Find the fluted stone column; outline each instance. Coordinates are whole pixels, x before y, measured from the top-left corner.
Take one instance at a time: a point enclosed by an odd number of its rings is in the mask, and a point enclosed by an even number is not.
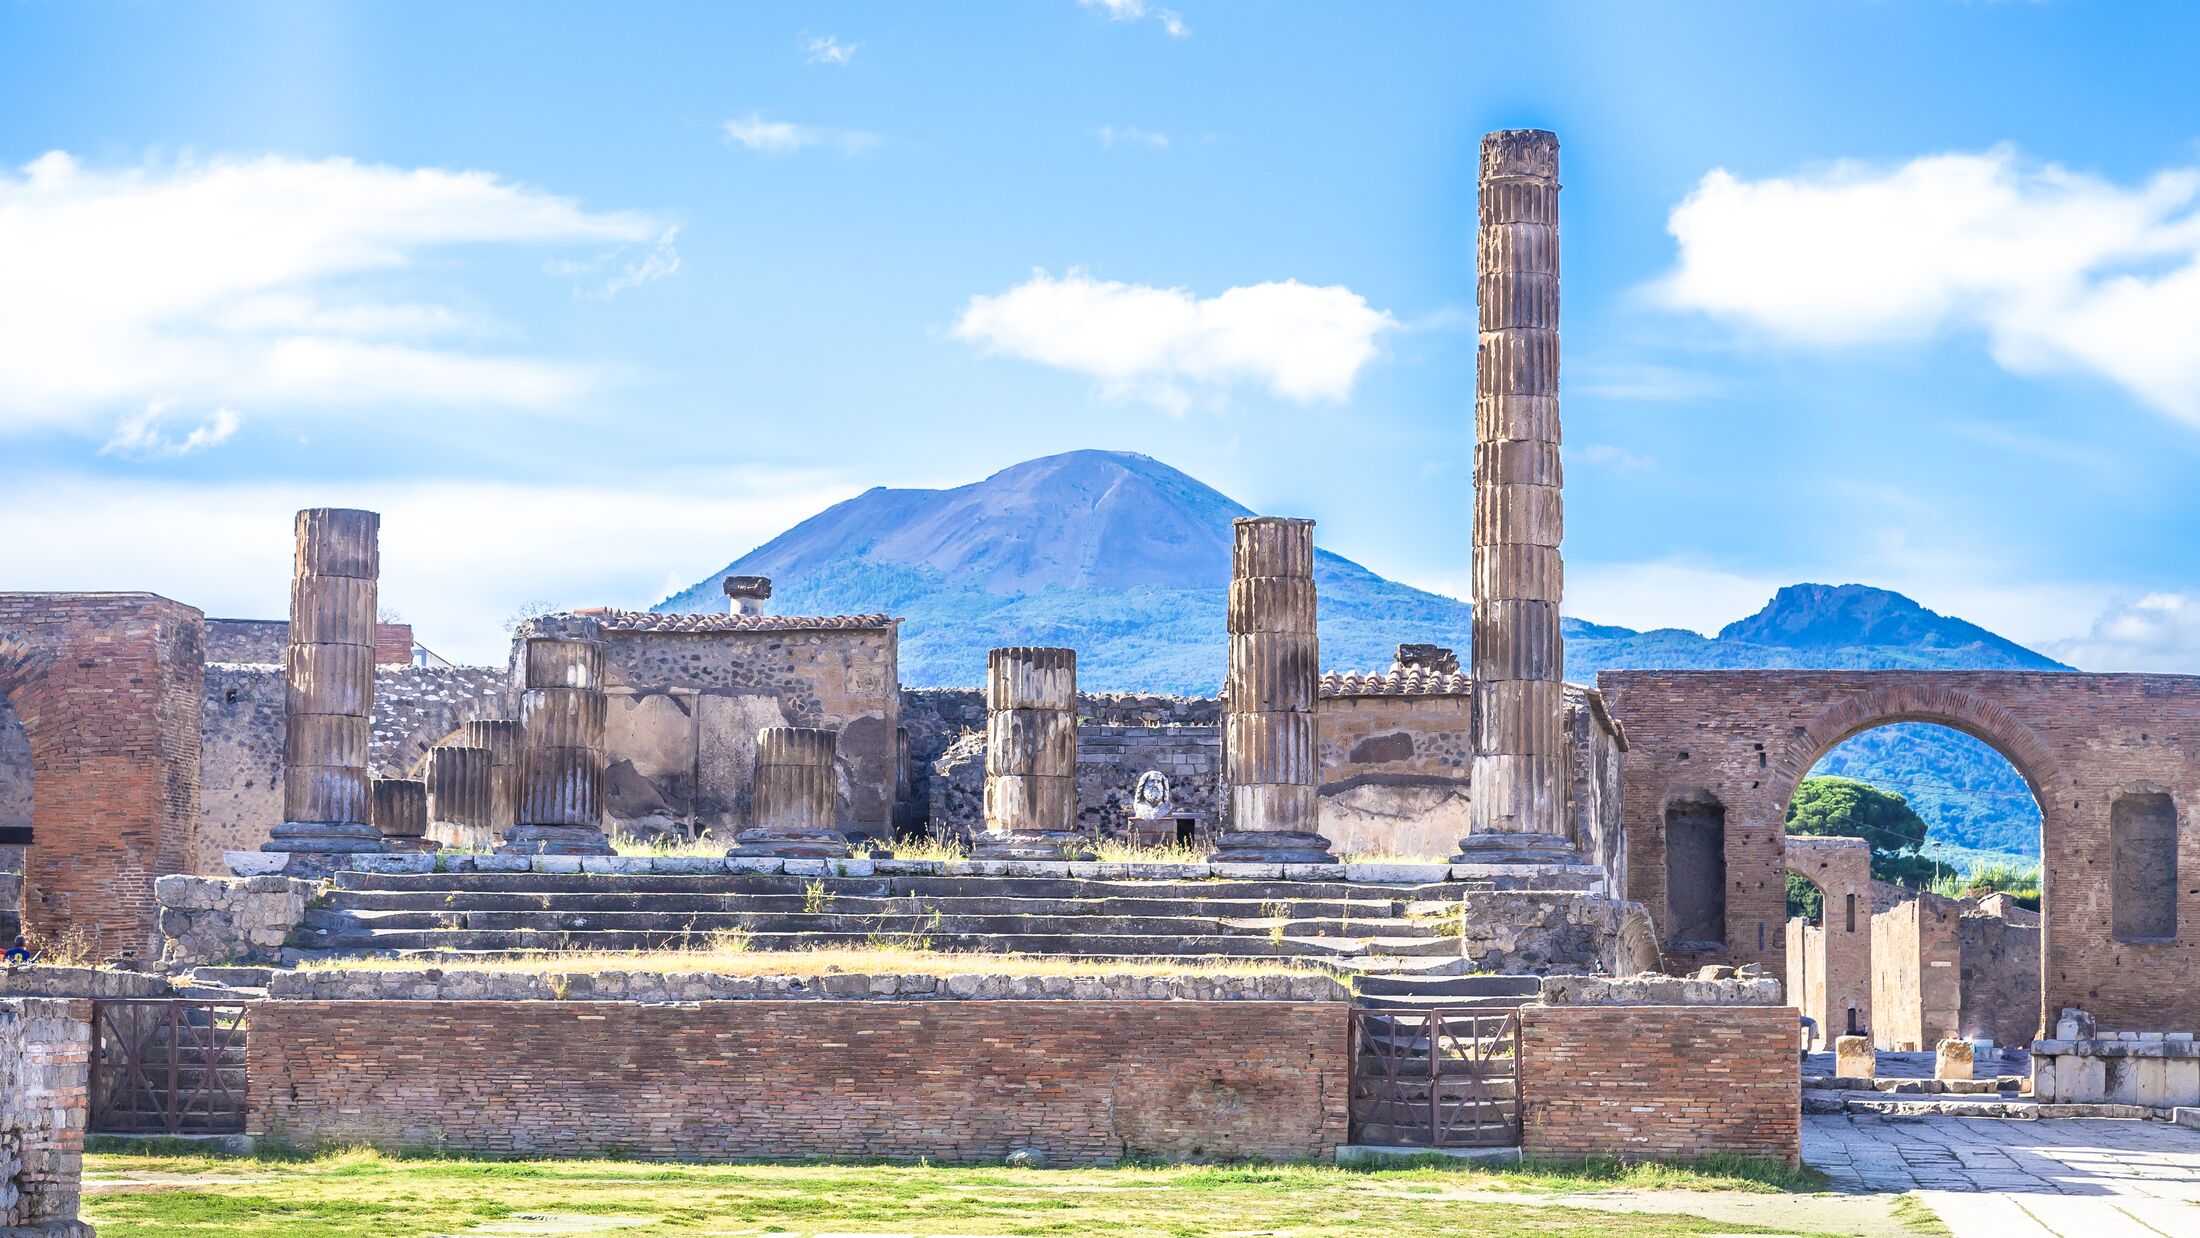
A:
[[[374,684],[379,516],[374,512],[347,509],[309,509],[297,513],[295,563],[286,654],[285,745],[283,767],[283,820],[262,850],[281,852],[370,852],[382,850],[381,834],[372,826],[368,769]]]
[[[1075,650],[1063,648],[1013,647],[988,651],[986,693],[988,732],[984,790],[984,830],[971,848],[974,859],[1083,860],[1093,857],[1076,825],[1077,694]]]
[[[1330,842],[1318,832],[1319,759],[1316,726],[1319,669],[1312,520],[1260,517],[1234,521],[1233,571],[1227,613],[1229,656],[1223,718],[1223,757],[1227,815],[1213,862],[1318,863],[1330,861]]]
[[[374,779],[370,789],[372,823],[382,836],[385,846],[391,850],[434,850],[439,845],[428,837],[428,787],[424,781],[405,779]]]
[[[491,755],[491,797],[488,822],[494,841],[500,841],[517,822],[522,778],[522,757],[525,735],[524,723],[513,719],[472,720],[462,727],[463,746],[487,749]]]
[[[603,688],[603,645],[589,640],[535,638],[525,641],[522,716],[525,733],[521,765],[521,791],[517,822],[507,834],[499,852],[524,854],[609,855],[612,850],[601,826],[606,700]]]
[[[494,755],[486,748],[451,745],[430,750],[425,765],[427,836],[443,847],[467,850],[487,850],[495,845],[496,834],[491,822],[495,791]]]
[[[1481,153],[1478,297],[1480,336],[1477,371],[1473,592],[1474,749],[1468,838],[1461,839],[1461,862],[1565,861],[1577,858],[1566,836],[1565,799],[1571,764],[1563,725],[1560,419],[1558,144],[1554,134],[1537,130],[1507,130],[1486,135]]]
[[[742,857],[831,858],[847,855],[848,843],[838,821],[837,731],[822,728],[772,727],[758,732],[755,776],[752,789],[752,826],[739,834],[729,855]]]

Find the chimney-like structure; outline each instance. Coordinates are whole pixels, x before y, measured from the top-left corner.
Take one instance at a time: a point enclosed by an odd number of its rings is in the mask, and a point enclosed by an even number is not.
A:
[[[838,822],[837,731],[822,728],[772,727],[758,731],[750,829],[740,832],[729,857],[836,858],[848,854],[848,841]]]
[[[525,640],[523,665],[521,784],[517,823],[506,833],[500,852],[514,854],[612,855],[612,850],[602,830],[603,746],[607,704],[603,678],[603,644],[593,640],[532,638]]]
[[[1563,725],[1560,419],[1558,144],[1555,134],[1538,130],[1504,130],[1486,135],[1481,148],[1477,296],[1479,315],[1472,585],[1473,605],[1474,748],[1469,829],[1457,858],[1464,862],[1564,862],[1578,858],[1566,837],[1565,804],[1570,762]]]
[[[1319,753],[1316,720],[1319,670],[1312,520],[1259,517],[1234,520],[1233,573],[1227,605],[1228,664],[1223,717],[1223,760],[1227,818],[1210,860],[1219,863],[1331,863],[1330,842],[1318,832]]]
[[[772,581],[767,577],[748,575],[729,575],[723,579],[723,589],[729,600],[729,613],[740,615],[762,615],[765,611],[765,604],[772,595]]]
[[[1091,860],[1094,855],[1077,829],[1077,699],[1075,650],[1066,648],[1012,647],[989,650],[986,676],[987,744],[984,795],[984,832],[974,841],[971,858],[986,860]]]
[[[309,509],[297,513],[294,573],[285,663],[286,681],[282,823],[274,827],[263,851],[342,853],[382,851],[382,836],[371,823],[369,763],[374,682],[379,557],[377,513],[347,509]]]

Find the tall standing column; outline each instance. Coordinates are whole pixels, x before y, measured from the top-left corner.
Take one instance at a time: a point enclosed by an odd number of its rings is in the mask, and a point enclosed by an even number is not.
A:
[[[1478,298],[1480,336],[1477,371],[1472,643],[1474,742],[1469,830],[1457,859],[1468,862],[1551,862],[1577,858],[1566,837],[1565,802],[1570,762],[1563,725],[1560,417],[1558,142],[1554,134],[1538,130],[1508,130],[1487,134],[1481,148]]]
[[[1233,572],[1227,610],[1229,656],[1223,718],[1223,753],[1227,824],[1211,857],[1214,862],[1321,863],[1330,861],[1330,842],[1318,832],[1319,761],[1316,720],[1319,669],[1312,520],[1260,517],[1234,521]]]
[[[371,823],[369,763],[374,682],[379,515],[350,509],[309,509],[297,513],[295,563],[286,654],[285,745],[283,767],[284,818],[262,850],[281,852],[372,852],[382,850],[381,836]]]
[[[738,835],[730,857],[835,858],[848,854],[847,836],[839,829],[838,808],[837,731],[819,728],[773,727],[758,732],[755,775],[752,787],[752,826]]]
[[[601,643],[587,640],[532,638],[525,643],[522,716],[525,733],[521,765],[521,794],[516,825],[507,833],[499,852],[523,854],[608,855],[612,850],[602,830],[603,742],[606,712]]]
[[[495,788],[494,755],[486,748],[451,745],[434,748],[428,753],[425,768],[428,825],[426,835],[440,846],[465,850],[487,850],[495,845],[496,834],[491,822]]]
[[[1083,860],[1093,857],[1077,827],[1077,790],[1076,653],[1066,648],[1013,647],[990,649],[987,661],[988,740],[984,789],[984,832],[971,848],[974,859]]]
[[[490,754],[491,776],[491,796],[488,821],[492,843],[499,842],[517,822],[522,773],[521,765],[525,734],[524,724],[512,719],[468,721],[461,730],[465,746],[486,749]]]

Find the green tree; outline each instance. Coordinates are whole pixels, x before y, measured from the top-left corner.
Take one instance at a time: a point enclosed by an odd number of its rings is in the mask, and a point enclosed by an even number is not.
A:
[[[1956,872],[1951,866],[1920,854],[1929,827],[1902,795],[1849,778],[1824,776],[1803,779],[1791,799],[1785,818],[1786,833],[1861,838],[1872,848],[1871,872],[1874,879],[1921,889]],[[1808,915],[1810,900],[1790,878],[1790,915]]]

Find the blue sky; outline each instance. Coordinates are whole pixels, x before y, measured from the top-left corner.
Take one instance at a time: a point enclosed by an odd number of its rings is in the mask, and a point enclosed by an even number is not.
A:
[[[1551,127],[1563,140],[1569,610],[1597,622],[1718,628],[1792,580],[1882,584],[2095,669],[2200,669],[2200,74],[2200,9],[2181,4],[1152,4],[1037,0],[996,5],[198,5],[6,3],[0,14],[0,589],[150,588],[227,615],[282,613],[292,509],[365,505],[385,512],[385,601],[441,650],[488,657],[521,603],[646,605],[821,507],[872,485],[955,485],[1030,456],[1092,445],[1152,453],[1263,511],[1318,517],[1324,544],[1399,579],[1459,592],[1468,574],[1475,146],[1489,128]]]

